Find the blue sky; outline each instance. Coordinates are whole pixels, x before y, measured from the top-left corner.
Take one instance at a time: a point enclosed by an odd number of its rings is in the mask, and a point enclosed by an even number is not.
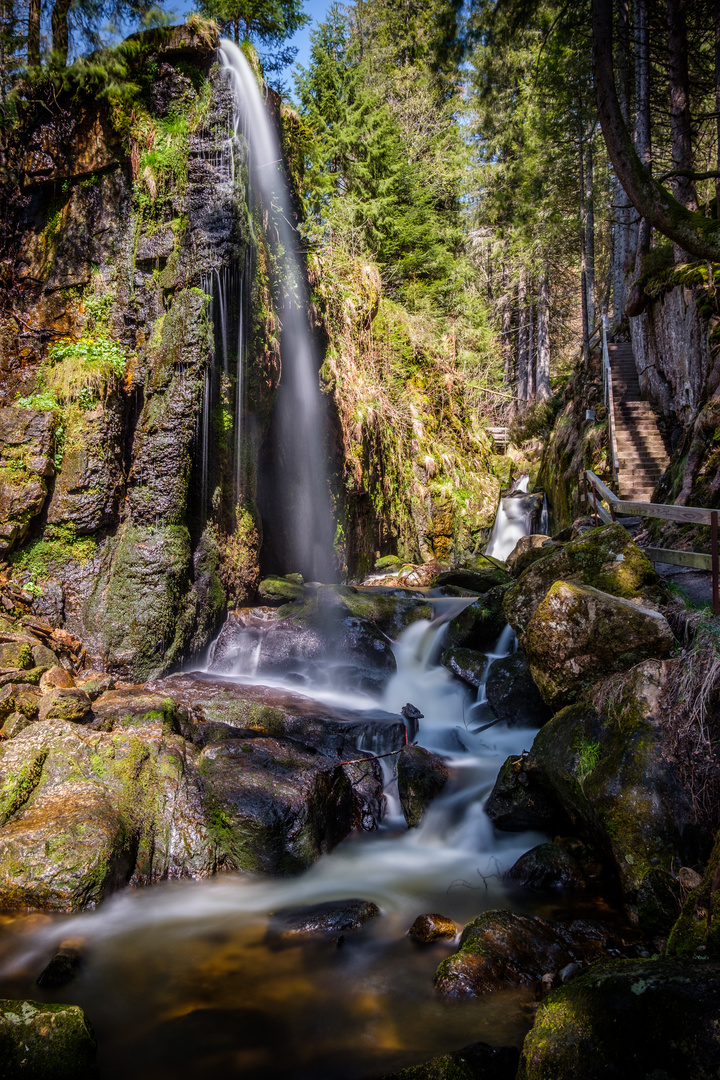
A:
[[[289,43],[293,46],[298,48],[296,62],[307,67],[310,51],[310,32],[316,24],[323,21],[330,6],[331,0],[305,0],[304,8],[311,20],[307,26],[292,37]]]

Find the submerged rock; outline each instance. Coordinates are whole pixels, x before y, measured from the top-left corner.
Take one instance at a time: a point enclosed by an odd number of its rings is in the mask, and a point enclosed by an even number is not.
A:
[[[400,802],[406,822],[409,828],[418,826],[431,803],[443,790],[449,777],[449,769],[442,758],[420,746],[405,746],[399,756],[397,773]]]
[[[22,1078],[30,1080],[93,1080],[97,1077],[95,1037],[82,1009],[78,1006],[6,999],[0,1001],[0,1079],[7,1080]]]
[[[532,676],[526,660],[522,653],[517,652],[508,656],[495,660],[489,671],[486,686],[487,701],[498,719],[512,727],[518,724],[539,727],[550,719],[552,711],[543,699]]]
[[[452,940],[458,935],[458,928],[452,920],[440,914],[423,914],[416,918],[408,931],[408,936],[413,940],[422,944],[428,944],[440,940]]]
[[[458,951],[440,964],[434,978],[435,989],[444,997],[457,998],[478,997],[515,987],[538,985],[545,972],[558,972],[572,961],[587,961],[598,956],[603,950],[606,936],[599,928],[588,923],[577,921],[566,927],[535,917],[524,916],[508,911],[487,911],[465,927],[461,937]]]
[[[624,599],[643,598],[659,601],[664,596],[659,578],[649,561],[620,524],[613,524],[590,531],[531,565],[504,595],[504,610],[508,621],[516,631],[524,648],[524,636],[532,616],[555,581],[561,580],[576,585],[584,585]]]
[[[305,940],[322,939],[334,935],[359,931],[369,921],[380,916],[380,910],[374,902],[358,899],[349,899],[340,901],[331,901],[298,908],[285,909],[271,915],[266,937],[269,944],[298,944]]]
[[[546,702],[555,710],[569,704],[603,676],[630,668],[646,659],[667,657],[677,642],[666,619],[658,612],[587,586],[578,586],[565,581],[556,581],[536,608],[525,630],[523,646],[533,678]]]
[[[551,994],[540,1004],[534,1025],[525,1040],[517,1080],[604,1080],[608,1077],[635,1077],[716,1080],[719,1060],[717,1034],[720,1023],[720,965],[706,961],[620,960],[599,963]]]
[[[381,1080],[515,1080],[519,1059],[519,1051],[513,1047],[495,1047],[481,1042],[477,1042],[457,1051],[434,1058],[424,1063],[403,1069],[399,1072],[387,1075]]]

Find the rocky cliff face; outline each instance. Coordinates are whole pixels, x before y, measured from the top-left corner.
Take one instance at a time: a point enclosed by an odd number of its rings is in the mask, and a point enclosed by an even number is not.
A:
[[[237,548],[237,518],[249,513],[234,504],[227,450],[217,432],[227,426],[227,404],[235,371],[215,372],[212,283],[244,263],[250,230],[244,183],[244,144],[229,142],[230,93],[215,65],[217,38],[179,28],[143,36],[140,60],[148,74],[147,91],[128,118],[119,107],[89,99],[78,103],[48,90],[49,106],[28,111],[2,163],[2,378],[0,504],[3,549],[11,558],[14,576],[35,595],[34,609],[84,636],[99,660],[118,672],[146,678],[206,646],[224,616],[227,585],[248,552]],[[272,353],[259,326],[254,334],[256,381],[263,392],[273,385]],[[260,284],[255,286],[256,309],[264,316]],[[245,572],[251,579],[257,568],[252,559]],[[245,531],[252,543],[252,510]]]

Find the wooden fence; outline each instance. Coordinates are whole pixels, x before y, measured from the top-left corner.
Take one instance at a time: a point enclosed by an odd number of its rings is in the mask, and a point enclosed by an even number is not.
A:
[[[710,526],[711,544],[711,554],[651,547],[645,548],[644,552],[651,561],[707,571],[712,574],[712,604],[714,615],[720,614],[720,566],[718,552],[718,511],[711,509],[620,500],[592,471],[586,470],[583,475],[586,504],[589,500],[587,487],[589,483],[592,495],[592,507],[596,521],[611,522],[620,514],[705,525]]]

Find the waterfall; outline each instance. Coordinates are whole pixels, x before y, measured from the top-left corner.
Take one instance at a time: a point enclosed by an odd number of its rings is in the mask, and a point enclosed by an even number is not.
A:
[[[318,366],[307,317],[308,297],[297,231],[292,222],[292,202],[285,176],[279,138],[258,86],[255,74],[240,48],[223,38],[219,52],[222,67],[228,72],[234,100],[234,131],[240,130],[243,120],[250,153],[250,192],[257,195],[277,237],[276,251],[281,272],[281,345],[282,373],[271,426],[272,441],[258,496],[273,568],[281,572],[300,571],[308,580],[332,578],[332,546],[334,533],[324,456],[326,421],[319,387]]]
[[[527,495],[529,477],[524,473],[513,485],[507,494],[501,498],[490,539],[485,554],[504,561],[512,551],[520,538],[529,535],[533,532],[533,517],[537,511],[538,496]]]

